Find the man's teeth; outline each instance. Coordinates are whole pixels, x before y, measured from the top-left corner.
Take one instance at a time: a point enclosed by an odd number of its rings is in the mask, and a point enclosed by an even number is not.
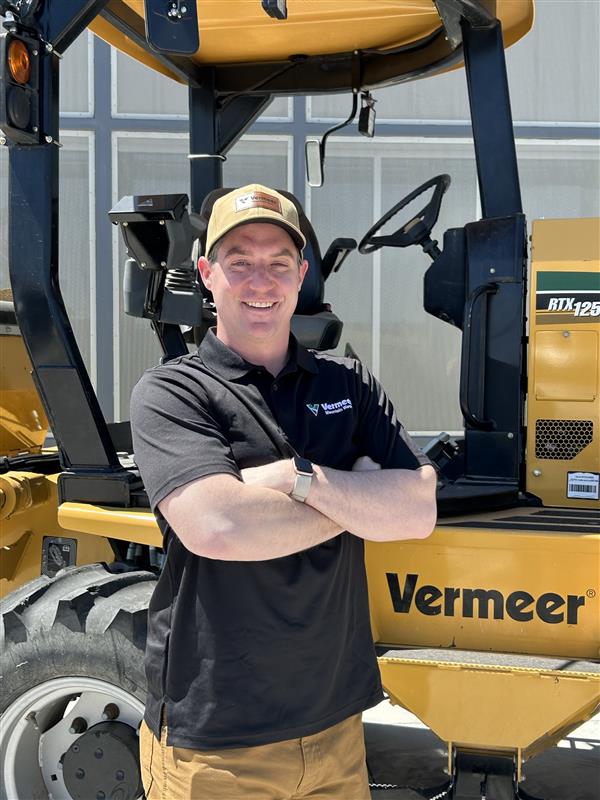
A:
[[[247,305],[251,307],[262,308],[269,308],[273,306],[275,304],[272,302],[246,302],[246,306]]]

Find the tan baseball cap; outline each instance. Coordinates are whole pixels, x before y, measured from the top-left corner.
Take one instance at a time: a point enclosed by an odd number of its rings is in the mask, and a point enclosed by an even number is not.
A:
[[[208,223],[206,245],[206,254],[208,254],[215,243],[233,228],[248,223],[264,222],[278,225],[287,231],[300,251],[306,246],[306,241],[301,231],[297,209],[291,201],[275,190],[259,184],[250,184],[229,192],[215,201]]]

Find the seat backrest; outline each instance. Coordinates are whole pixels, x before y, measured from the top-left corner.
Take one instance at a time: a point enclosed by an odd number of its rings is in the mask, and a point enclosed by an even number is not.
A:
[[[276,190],[291,201],[295,206],[298,212],[300,228],[307,242],[304,252],[304,257],[308,262],[309,266],[301,289],[295,313],[307,315],[316,313],[322,309],[324,293],[324,279],[322,271],[322,257],[318,242],[313,228],[297,198],[286,190]],[[232,190],[231,188],[220,188],[212,191],[205,197],[200,212],[200,222],[205,224],[192,224],[199,234],[200,246],[200,252],[204,254],[206,239],[206,228],[215,201]],[[204,287],[203,291],[207,297],[211,295]]]

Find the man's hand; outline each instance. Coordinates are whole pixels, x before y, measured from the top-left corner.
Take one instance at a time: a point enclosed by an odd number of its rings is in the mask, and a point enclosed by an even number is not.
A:
[[[390,468],[383,469],[368,456],[358,458],[350,471],[341,471],[315,465],[315,475],[305,503],[337,523],[341,527],[362,538],[374,541],[388,541],[425,538],[433,531],[436,518],[435,489],[436,485],[435,472],[430,464],[414,469]]]
[[[257,467],[241,469],[241,474],[243,481],[246,485],[271,489],[287,494],[291,492],[293,488],[295,480],[295,472],[292,459],[285,459]]]

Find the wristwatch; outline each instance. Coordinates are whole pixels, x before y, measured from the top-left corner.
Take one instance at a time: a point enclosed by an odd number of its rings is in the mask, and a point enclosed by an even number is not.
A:
[[[314,472],[312,463],[307,459],[294,455],[293,459],[296,475],[293,488],[289,495],[298,502],[305,502],[310,489]]]

